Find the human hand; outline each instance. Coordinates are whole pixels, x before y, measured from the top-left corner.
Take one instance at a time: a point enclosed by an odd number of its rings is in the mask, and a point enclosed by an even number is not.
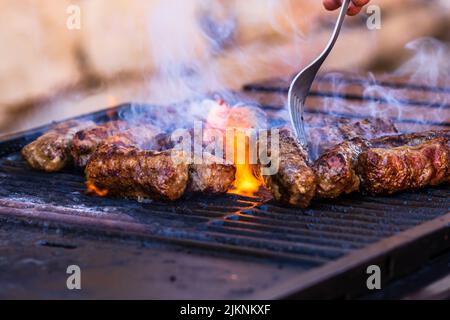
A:
[[[347,13],[349,16],[353,16],[359,13],[362,9],[370,0],[352,0],[348,9]],[[335,10],[342,6],[342,0],[323,0],[323,4],[326,9],[329,10]]]

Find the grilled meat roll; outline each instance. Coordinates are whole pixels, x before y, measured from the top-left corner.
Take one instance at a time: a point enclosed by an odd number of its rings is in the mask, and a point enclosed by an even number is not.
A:
[[[319,197],[328,198],[335,198],[342,194],[360,190],[361,180],[364,179],[364,189],[371,193],[381,193],[386,191],[378,192],[375,187],[372,187],[371,179],[374,179],[373,184],[384,182],[379,178],[375,179],[375,171],[369,164],[368,159],[381,159],[374,156],[383,154],[384,159],[392,161],[388,164],[385,162],[381,162],[377,165],[395,166],[401,163],[411,162],[410,165],[414,165],[411,160],[417,151],[412,152],[416,146],[420,150],[429,141],[434,141],[440,138],[441,146],[436,149],[442,153],[441,166],[448,160],[445,156],[445,149],[450,150],[449,140],[450,136],[450,130],[443,130],[439,131],[429,131],[417,133],[395,135],[366,140],[358,138],[343,142],[327,152],[314,162],[314,169],[318,178],[318,188],[317,193]],[[387,189],[393,189],[391,193],[402,190],[412,188],[416,188],[414,183],[410,183],[410,188],[406,182],[403,187],[396,187],[387,183]],[[414,170],[403,170],[403,173],[411,180],[415,179],[413,175],[417,175]],[[392,168],[385,168],[386,172],[396,172],[400,174],[393,166]],[[374,171],[366,173],[363,171],[368,168]],[[430,152],[430,147],[426,147],[424,152]],[[422,161],[426,158],[422,156]],[[401,161],[397,159],[407,159]],[[407,156],[403,156],[406,152]]]
[[[421,132],[407,133],[406,134],[392,135],[381,137],[375,139],[371,139],[370,143],[372,147],[383,148],[395,147],[406,146],[414,146],[433,139],[440,138],[444,138],[450,142],[450,129],[443,130],[433,130]]]
[[[188,180],[188,165],[185,156],[182,152],[174,152],[170,151],[156,152],[143,150],[131,145],[122,145],[118,144],[104,143],[98,147],[96,151],[92,156],[85,169],[86,177],[88,183],[92,184],[98,189],[107,191],[110,195],[136,199],[149,198],[153,199],[174,200],[179,198],[184,194]],[[129,141],[119,140],[128,144]]]
[[[77,132],[73,140],[71,148],[71,155],[73,156],[75,164],[80,167],[84,167],[87,163],[93,152],[95,151],[99,144],[109,137],[115,135],[124,130],[128,129],[128,123],[124,121],[111,121],[101,124],[95,126],[81,131]]]
[[[200,164],[189,164],[189,179],[187,191],[194,193],[223,194],[227,192],[232,186],[235,179],[236,167],[233,165],[223,163],[216,157],[210,154],[204,153],[203,158],[204,163]]]
[[[450,148],[448,148],[448,141],[443,137],[430,140],[414,146],[404,146],[387,149],[379,148],[370,148],[362,153],[358,161],[357,171],[361,179],[363,191],[374,195],[381,194],[391,194],[400,191],[411,189],[416,189],[431,185],[437,185],[449,180],[450,170]]]
[[[70,153],[71,145],[75,134],[79,131],[95,125],[90,121],[80,121],[72,120],[61,123],[55,126],[36,140],[25,146],[22,150],[22,155],[32,168],[48,172],[55,172],[61,170],[73,161]]]
[[[77,132],[73,140],[71,151],[75,164],[80,167],[84,167],[92,155],[100,144],[110,137],[117,135],[121,136],[123,138],[127,137],[131,140],[136,141],[142,140],[143,141],[149,141],[157,135],[161,131],[152,125],[138,124],[133,125],[127,122],[120,120],[116,121],[111,121]]]
[[[348,120],[348,122],[343,122],[339,125],[339,129],[344,139],[347,140],[359,137],[366,139],[372,139],[377,137],[389,135],[398,133],[397,129],[392,121],[378,118],[368,119],[360,120],[356,121]]]
[[[331,122],[327,121],[319,124],[315,127],[308,129],[308,139],[310,142],[311,152],[310,156],[315,159],[338,144],[354,138],[373,139],[379,137],[398,133],[397,129],[392,121],[377,118],[360,120],[353,120],[344,118]]]
[[[345,141],[324,154],[314,163],[313,167],[317,177],[318,182],[317,191],[317,196],[324,198],[335,198],[344,193],[349,193],[359,190],[360,183],[360,179],[356,171],[357,160],[362,151],[367,147],[367,142],[360,138],[356,138],[349,141]]]
[[[94,184],[97,188],[110,190],[107,183],[119,185],[113,187],[109,194],[137,198],[142,197],[172,200],[179,198],[184,194],[185,190],[190,193],[208,193],[213,194],[226,193],[232,185],[235,179],[235,166],[224,163],[212,155],[203,152],[203,160],[201,164],[192,163],[185,152],[172,150],[173,145],[168,137],[163,134],[153,135],[154,131],[148,130],[144,127],[135,127],[124,131],[117,135],[109,137],[101,144],[88,162],[85,172],[88,181]],[[168,161],[173,152],[183,163],[175,166],[181,181],[170,179],[165,180],[157,179],[157,175],[150,176],[160,165],[161,175],[167,175],[167,171]],[[135,170],[140,170],[144,168],[141,162],[148,158],[144,171],[149,181],[145,181],[147,187],[141,187],[142,181],[137,178],[141,177],[135,173],[127,174],[135,166]],[[107,163],[109,168],[102,171],[102,176],[92,174],[99,171],[99,167],[102,162]],[[146,150],[158,145],[158,152]],[[153,178],[156,183],[163,182],[154,186],[149,185]],[[124,174],[124,183],[120,182]],[[125,186],[133,185],[136,187],[122,187]],[[168,144],[160,144],[161,140]],[[182,188],[182,182],[186,185]],[[173,170],[169,170],[170,175]],[[108,178],[108,174],[113,176]],[[113,171],[116,166],[117,170]]]
[[[275,199],[284,204],[304,208],[308,207],[316,191],[316,177],[313,171],[308,164],[308,157],[306,151],[301,147],[288,129],[281,129],[279,135],[279,152],[278,159],[279,165],[278,172],[273,175],[268,175],[263,177],[265,186],[271,191]],[[271,155],[272,157],[277,155]]]
[[[206,145],[212,142],[211,137],[206,136],[205,131],[201,141],[205,144],[199,147],[203,148],[202,157],[202,164],[192,163],[189,166],[189,180],[187,190],[190,193],[201,193],[218,194],[225,193],[232,187],[235,177],[236,169],[234,165],[227,163],[224,159],[220,159],[204,150]],[[143,147],[159,151],[163,151],[171,149],[177,146],[177,144],[182,142],[182,139],[172,140],[170,134],[165,133],[157,135]],[[192,154],[194,151],[194,146],[195,142],[193,138],[194,134],[193,128],[187,131],[187,132],[191,138],[190,145]]]

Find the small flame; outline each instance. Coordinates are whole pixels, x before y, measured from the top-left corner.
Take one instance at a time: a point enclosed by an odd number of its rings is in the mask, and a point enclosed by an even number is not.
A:
[[[250,197],[255,195],[259,190],[262,182],[256,178],[250,165],[248,164],[236,164],[236,175],[234,184],[232,189],[230,189],[228,193],[232,194],[236,194]]]
[[[108,190],[99,188],[93,183],[91,181],[87,181],[86,183],[87,193],[89,194],[93,194],[100,197],[104,197],[108,194]]]
[[[262,184],[262,181],[256,177],[249,159],[249,137],[245,135],[245,133],[235,128],[243,129],[250,128],[255,125],[251,122],[252,117],[250,116],[251,110],[244,107],[234,108],[230,108],[224,101],[219,100],[216,107],[208,114],[208,124],[216,128],[221,128],[230,130],[234,129],[233,139],[234,159],[236,170],[235,180],[233,186],[227,193],[241,195],[250,197],[255,195],[259,190]],[[238,160],[238,144],[237,140],[245,139],[245,159],[244,163],[238,163],[237,158]],[[229,146],[227,141],[227,148]]]
[[[255,177],[252,166],[249,159],[249,138],[244,133],[235,131],[234,136],[234,161],[236,169],[235,181],[233,187],[228,193],[241,195],[250,197],[255,195],[259,190],[263,182]],[[245,139],[245,159],[244,163],[238,163],[237,158],[238,157],[237,152],[238,139]]]

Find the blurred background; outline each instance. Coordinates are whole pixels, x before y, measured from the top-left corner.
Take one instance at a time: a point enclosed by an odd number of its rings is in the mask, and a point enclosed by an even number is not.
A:
[[[188,0],[19,0],[0,0],[0,133],[17,131],[129,101],[159,103],[169,103],[200,95],[212,90],[238,90],[243,84],[276,77],[289,77],[320,52],[328,39],[336,18],[336,13],[324,11],[321,0]],[[426,37],[438,38],[441,58],[448,63],[448,53],[446,45],[450,40],[450,0],[374,0],[370,3],[381,8],[381,27],[372,30],[367,27],[368,12],[347,20],[340,39],[324,68],[348,72],[373,73],[393,72],[409,59],[418,45],[404,46],[414,40]]]

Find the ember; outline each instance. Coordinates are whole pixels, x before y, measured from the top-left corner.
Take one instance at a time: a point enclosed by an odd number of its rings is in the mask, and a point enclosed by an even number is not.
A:
[[[106,189],[101,189],[96,186],[95,185],[95,184],[89,181],[86,182],[86,187],[87,191],[85,191],[89,194],[92,194],[101,197],[106,197],[108,193],[108,190]]]

